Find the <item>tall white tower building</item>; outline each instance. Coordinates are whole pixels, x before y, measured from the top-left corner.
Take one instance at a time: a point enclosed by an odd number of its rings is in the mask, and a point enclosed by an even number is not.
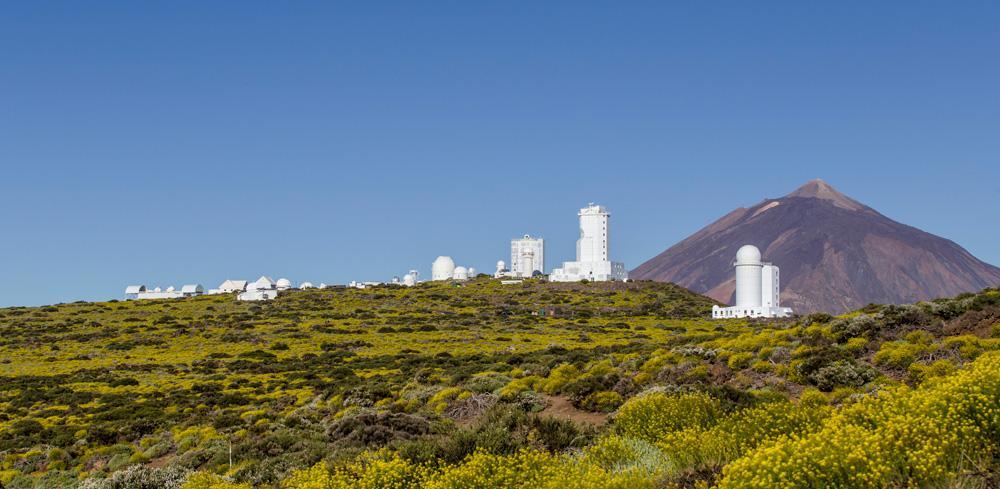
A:
[[[534,238],[529,235],[524,235],[523,238],[511,240],[511,274],[518,277],[531,277],[535,272],[544,273],[545,268],[544,263],[544,240],[540,238]]]
[[[779,267],[761,261],[761,254],[758,248],[752,245],[745,245],[738,250],[734,265],[736,269],[736,304],[731,307],[712,306],[712,318],[787,317],[793,313],[790,308],[780,306],[780,298]]]
[[[623,263],[610,261],[609,238],[609,222],[610,214],[605,207],[591,203],[586,207],[580,210],[578,214],[580,221],[580,237],[577,241],[576,261],[570,262],[564,262],[562,267],[554,269],[549,279],[557,282],[576,281],[585,279],[595,281],[626,280],[628,276]]]

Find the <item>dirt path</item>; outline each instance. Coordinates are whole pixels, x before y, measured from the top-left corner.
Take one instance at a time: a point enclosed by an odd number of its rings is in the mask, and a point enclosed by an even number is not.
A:
[[[547,415],[562,419],[569,419],[576,422],[594,425],[602,425],[606,423],[608,416],[606,413],[597,413],[581,410],[573,406],[568,398],[561,396],[546,396],[549,405],[539,413],[543,415]]]

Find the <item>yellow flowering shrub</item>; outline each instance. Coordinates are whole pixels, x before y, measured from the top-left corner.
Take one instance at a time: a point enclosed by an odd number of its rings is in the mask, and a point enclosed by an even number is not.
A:
[[[250,485],[241,483],[235,483],[227,480],[217,475],[203,472],[198,472],[188,477],[180,489],[252,489]]]
[[[431,472],[428,468],[410,463],[396,456],[386,457],[374,454],[368,454],[361,457],[351,464],[331,472],[322,463],[307,469],[296,471],[281,484],[282,489],[403,489],[424,487]]]
[[[904,386],[889,389],[844,408],[826,420],[821,429],[808,435],[783,438],[771,444],[765,444],[724,468],[720,488],[769,487],[868,487],[941,485],[954,476],[960,467],[985,463],[997,455],[1000,432],[1000,353],[990,353],[982,356],[967,368],[953,375],[930,380],[923,388],[914,390]]]
[[[669,394],[658,392],[653,392],[631,398],[619,409],[614,419],[615,430],[623,436],[639,438],[654,443],[668,433],[687,428],[705,427],[715,422],[721,411],[719,401],[705,394],[699,393],[677,394]]]

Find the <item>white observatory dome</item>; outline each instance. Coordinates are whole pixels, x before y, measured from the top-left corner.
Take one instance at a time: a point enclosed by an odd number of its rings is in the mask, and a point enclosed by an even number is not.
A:
[[[174,286],[170,286],[165,290],[168,292],[173,292],[175,291],[175,287]]]
[[[329,286],[325,283],[320,282],[318,289],[319,288],[321,289],[325,289]]]
[[[292,288],[292,284],[291,281],[285,278],[279,278],[276,283],[276,287],[280,290],[284,290]]]
[[[299,288],[302,289],[309,289],[314,288],[314,285],[310,282],[307,281],[300,284]]]
[[[461,266],[459,266],[453,269],[453,279],[458,280],[467,280],[469,277],[468,268]]]
[[[506,269],[506,263],[502,260],[501,260],[497,262],[497,271]]]
[[[469,267],[468,270],[468,276],[470,279],[475,278],[477,271],[474,267]]]
[[[416,281],[416,279],[414,275],[410,273],[409,273],[405,275],[404,276],[402,280],[403,285],[407,286],[411,286],[415,285]]]
[[[456,267],[452,258],[448,256],[440,256],[432,263],[432,280],[447,280],[452,278]]]
[[[761,263],[761,254],[758,248],[752,245],[743,245],[738,251],[736,257],[736,264],[757,264]]]

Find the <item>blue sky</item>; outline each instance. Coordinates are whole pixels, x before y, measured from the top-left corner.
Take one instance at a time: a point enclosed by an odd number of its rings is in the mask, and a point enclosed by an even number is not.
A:
[[[573,256],[577,209],[592,200],[612,210],[612,254],[632,268],[734,208],[781,196],[817,176],[894,219],[952,239],[985,261],[1000,265],[1000,29],[1000,4],[993,2],[630,2],[216,2],[21,2],[4,6],[0,18],[0,240],[0,305],[27,305],[120,297],[126,284],[174,285],[267,275],[330,283],[389,278],[416,267],[426,274],[438,253],[485,271],[509,253],[509,239],[528,232],[546,238],[548,268]]]

